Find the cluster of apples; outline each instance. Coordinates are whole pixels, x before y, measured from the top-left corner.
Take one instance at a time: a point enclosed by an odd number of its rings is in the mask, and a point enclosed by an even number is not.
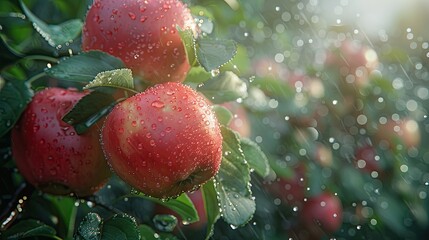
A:
[[[209,102],[201,95],[191,88],[182,84],[190,67],[182,40],[176,28],[196,30],[196,26],[189,9],[181,1],[175,0],[118,1],[110,0],[95,0],[87,14],[82,36],[82,47],[84,51],[101,50],[119,58],[137,75],[153,86],[117,104],[109,114],[83,134],[79,135],[71,125],[63,121],[63,117],[88,91],[80,92],[75,89],[64,89],[52,87],[37,92],[12,131],[12,148],[17,167],[27,181],[42,191],[53,194],[73,194],[79,197],[91,195],[105,184],[113,171],[121,178],[135,189],[149,196],[160,198],[170,198],[195,189],[213,177],[219,169],[222,157],[222,137],[219,124]]]

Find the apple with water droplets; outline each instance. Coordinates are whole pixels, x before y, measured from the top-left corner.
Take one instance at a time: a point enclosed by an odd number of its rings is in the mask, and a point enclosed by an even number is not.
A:
[[[289,207],[293,208],[297,207],[299,209],[301,208],[304,201],[306,190],[306,185],[307,183],[305,178],[306,172],[306,168],[304,164],[300,164],[293,168],[293,175],[289,177],[285,177],[279,176],[276,180],[265,183],[266,189],[270,192],[272,196],[281,200],[281,203]]]
[[[209,104],[204,97],[191,88],[180,83],[170,82],[156,85],[117,104],[107,118],[102,133],[103,147],[110,164],[118,176],[137,190],[152,197],[163,198],[175,197],[182,193],[194,190],[214,176],[219,169],[222,157],[222,137],[218,121]]]
[[[63,195],[73,193],[79,197],[91,195],[103,186],[107,181],[111,173],[101,147],[99,140],[100,130],[96,124],[83,134],[78,135],[72,126],[61,119],[86,93],[71,89],[49,88],[36,93],[12,131],[12,153],[19,171],[28,182],[44,192],[54,194]]]
[[[89,10],[83,27],[82,42],[83,51],[98,50],[106,52],[123,60],[126,66],[132,69],[133,73],[152,83],[173,82],[183,82],[190,67],[184,46],[178,31],[177,26],[184,30],[189,29],[195,33],[196,25],[188,7],[179,0],[125,0],[121,1],[113,0],[95,0]]]
[[[305,231],[297,234],[302,235],[300,239],[322,239],[322,237],[327,235],[329,236],[335,232],[341,227],[342,223],[342,218],[343,212],[342,205],[340,200],[337,196],[332,194],[328,192],[324,192],[320,194],[308,198],[306,202],[305,201],[301,212],[299,215],[299,229],[303,230]]]

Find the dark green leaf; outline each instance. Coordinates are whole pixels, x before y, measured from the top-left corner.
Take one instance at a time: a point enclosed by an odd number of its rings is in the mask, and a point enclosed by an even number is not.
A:
[[[268,160],[265,154],[264,153],[256,143],[247,138],[241,138],[240,140],[240,144],[242,148],[245,157],[250,167],[256,171],[261,177],[265,177],[269,174],[270,170],[270,168]]]
[[[107,114],[108,114],[112,107],[113,108],[116,103],[116,101],[112,95],[99,91],[94,91],[86,95],[64,116],[62,120],[67,123],[73,126],[78,134],[82,134],[83,133],[94,124],[101,118]]]
[[[84,89],[88,89],[98,87],[111,87],[128,89],[132,90],[134,87],[134,85],[132,73],[130,69],[125,68],[123,69],[119,69],[101,72],[97,74],[95,78],[88,84],[84,87]]]
[[[78,228],[76,236],[76,239],[91,240],[96,240],[100,239],[101,235],[102,221],[101,217],[98,214],[89,212],[81,222]]]
[[[79,19],[73,19],[65,22],[58,25],[49,25],[44,22],[32,13],[25,5],[22,0],[20,1],[22,10],[28,18],[33,24],[33,26],[40,35],[53,47],[59,47],[63,44],[71,42],[80,35],[82,28],[83,22]]]
[[[250,170],[242,151],[238,137],[234,132],[223,126],[221,126],[221,130],[223,138],[223,157],[220,169],[218,173],[215,177],[215,186],[222,211],[222,218],[233,227],[237,227],[246,224],[252,217],[255,211],[255,202],[252,196],[250,186]]]
[[[153,222],[155,227],[159,230],[163,232],[172,232],[177,225],[178,221],[176,217],[170,214],[158,214],[154,216],[152,220]]]
[[[75,219],[77,211],[77,207],[75,204],[75,199],[71,197],[61,197],[50,195],[46,195],[45,198],[49,199],[50,203],[52,203],[54,209],[55,209],[53,213],[57,216],[60,224],[59,225],[57,229],[60,232],[58,233],[62,232],[58,229],[61,227],[65,227],[64,228],[65,235],[70,237],[73,236],[75,225]]]
[[[140,232],[137,227],[137,224],[134,218],[124,214],[125,215],[116,215],[112,218],[105,221],[102,228],[101,237],[102,240],[116,240],[120,239],[129,240],[141,239]]]
[[[206,81],[211,78],[211,74],[208,72],[203,68],[199,66],[197,67],[192,67],[188,73],[186,78],[185,81],[186,82],[198,83],[202,83]]]
[[[197,59],[201,66],[208,71],[211,71],[219,68],[228,62],[234,57],[237,52],[237,46],[235,41],[231,40],[227,40],[204,38],[200,38],[196,40],[195,45]]]
[[[213,235],[215,223],[216,223],[220,216],[220,210],[218,202],[217,195],[215,187],[213,180],[211,180],[202,186],[202,190],[204,202],[204,204],[207,216],[207,228],[206,239],[208,239]]]
[[[247,98],[247,87],[246,83],[235,74],[233,72],[227,71],[205,82],[202,86],[198,87],[198,91],[202,92],[209,100],[216,104],[225,102],[229,101],[233,101],[239,98]]]
[[[21,114],[25,109],[27,105],[31,100],[32,95],[33,97],[33,92],[27,85],[24,81],[14,79],[10,81],[3,80],[0,75],[0,137],[7,133],[15,124],[19,118]]]
[[[155,198],[148,197],[143,195],[132,195],[135,196],[142,197],[150,200],[166,207],[174,211],[179,214],[182,219],[188,223],[193,223],[199,221],[199,217],[194,205],[188,196],[185,193],[174,199],[171,199],[167,201],[163,201],[159,199]]]
[[[121,60],[106,53],[99,51],[89,51],[84,53],[61,60],[59,64],[45,70],[48,75],[55,78],[69,81],[78,82],[88,83],[91,81],[101,72],[123,68],[125,67]]]
[[[177,240],[178,238],[171,234],[167,233],[156,233],[150,226],[142,224],[143,225],[139,225],[138,228],[140,232],[142,238],[140,239],[145,240]]]
[[[19,222],[6,231],[1,234],[2,239],[13,240],[17,239],[41,237],[53,239],[61,239],[56,236],[56,230],[51,227],[39,221],[30,219],[31,220],[24,220]]]
[[[13,63],[23,57],[24,57],[24,55],[15,50],[7,44],[6,40],[4,36],[0,34],[0,50],[1,54],[0,63],[0,69],[3,69],[4,67],[9,65]]]
[[[398,201],[395,196],[389,196],[388,194],[384,194],[378,198],[375,204],[374,209],[379,216],[383,223],[390,227],[398,236],[403,236],[407,233],[407,229],[404,225],[404,221],[406,217],[405,209],[407,209],[405,203]]]
[[[185,49],[188,60],[191,66],[195,66],[197,63],[196,59],[195,46],[195,41],[194,36],[192,30],[189,29],[185,30],[178,28],[178,31],[184,44]]]
[[[227,126],[228,126],[233,117],[233,114],[226,108],[222,106],[218,105],[214,105],[213,108],[213,109],[220,124]]]

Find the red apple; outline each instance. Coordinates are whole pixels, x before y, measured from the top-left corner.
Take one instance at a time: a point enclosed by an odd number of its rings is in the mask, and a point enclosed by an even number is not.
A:
[[[327,234],[328,236],[339,230],[342,224],[342,216],[343,212],[342,205],[340,199],[336,196],[329,193],[325,192],[319,195],[311,197],[305,202],[299,215],[299,222],[301,227],[301,230],[304,229],[307,235],[311,237],[307,239],[320,239]]]
[[[284,205],[291,207],[296,207],[301,208],[304,201],[306,188],[305,174],[306,170],[305,171],[305,166],[301,164],[297,166],[297,167],[293,169],[293,174],[290,178],[280,177],[273,181],[265,184],[266,188],[275,198],[279,198]]]
[[[333,157],[332,150],[328,147],[320,143],[317,143],[315,146],[314,159],[317,163],[321,165],[321,166],[328,167],[332,166],[333,162]]]
[[[176,28],[195,30],[195,23],[189,9],[180,0],[124,0],[120,1],[112,0],[95,0],[89,10],[83,27],[82,42],[83,51],[98,50],[106,52],[123,60],[126,66],[132,69],[133,73],[141,76],[146,80],[152,83],[160,83],[170,81],[183,82],[190,67],[182,40]]]
[[[384,124],[378,124],[376,131],[375,136],[376,143],[381,145],[382,147],[395,148],[399,145],[401,145],[408,149],[414,147],[418,147],[421,141],[421,136],[419,127],[418,123],[414,120],[409,118],[406,118],[396,121],[390,119]]]
[[[219,124],[209,104],[204,97],[189,87],[179,83],[170,82],[154,86],[117,104],[107,118],[102,133],[103,146],[110,164],[119,177],[136,189],[147,195],[159,198],[166,198],[178,196],[182,193],[194,190],[214,176],[219,169],[222,157],[222,137]]]
[[[373,49],[368,46],[362,44],[361,42],[349,40],[346,40],[340,43],[339,47],[329,50],[327,54],[326,63],[327,66],[334,67],[338,69],[340,73],[345,79],[346,83],[352,83],[359,87],[363,87],[369,85],[369,74],[377,68],[379,63],[377,53]]]
[[[369,145],[365,145],[356,149],[355,156],[355,164],[357,168],[362,170],[362,171],[370,173],[375,172],[373,171],[379,172],[381,169],[380,165],[376,159],[376,152],[373,146]]]
[[[47,193],[63,195],[73,193],[79,196],[88,196],[100,189],[106,182],[110,175],[110,171],[102,151],[99,141],[100,130],[96,124],[83,134],[78,135],[72,126],[62,121],[62,117],[86,94],[75,90],[55,88],[49,88],[39,92],[35,95],[18,122],[12,131],[12,149],[14,158],[19,171],[28,182]]]

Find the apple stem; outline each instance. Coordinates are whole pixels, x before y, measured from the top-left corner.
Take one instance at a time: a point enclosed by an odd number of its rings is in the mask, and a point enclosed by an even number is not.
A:
[[[5,230],[10,226],[23,210],[23,208],[26,202],[35,190],[33,186],[25,182],[18,187],[9,203],[7,205],[5,209],[1,212],[0,217],[0,224],[1,222],[0,230]]]

